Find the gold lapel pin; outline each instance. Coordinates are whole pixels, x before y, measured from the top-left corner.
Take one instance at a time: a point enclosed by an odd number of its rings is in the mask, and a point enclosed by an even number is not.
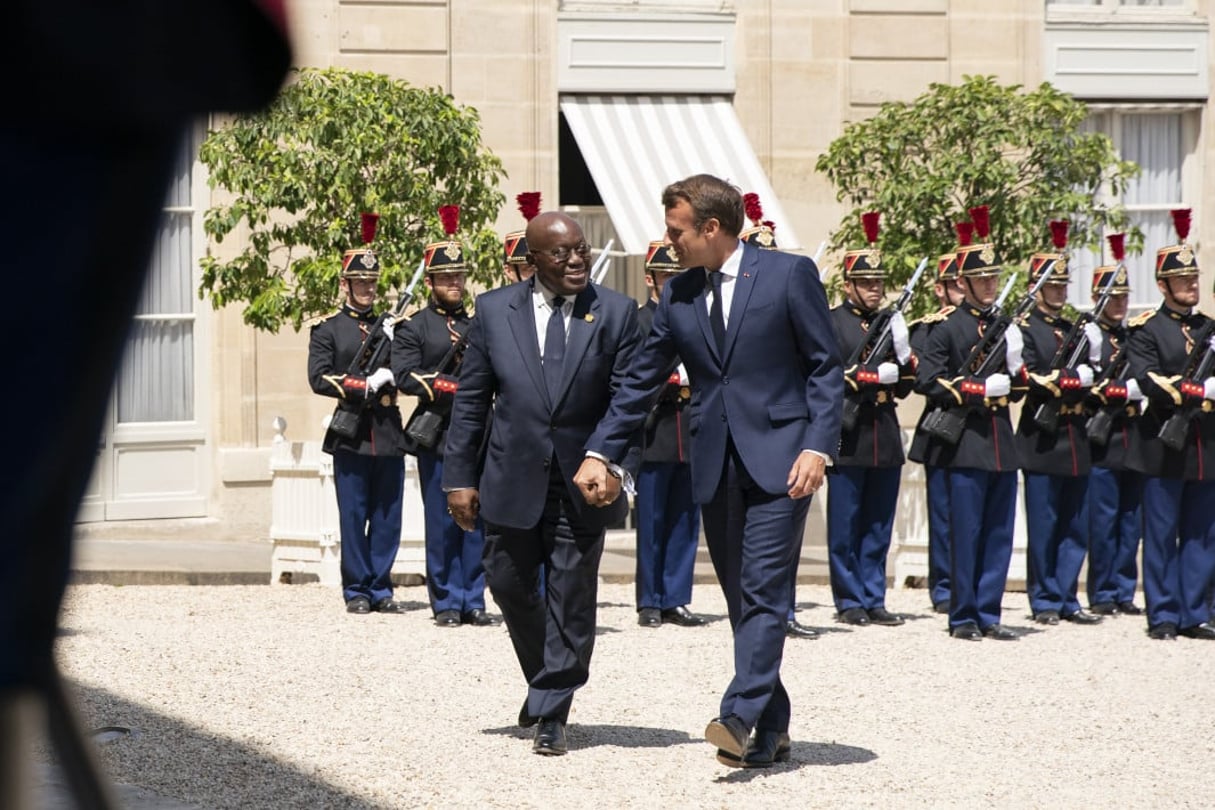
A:
[[[588,323],[592,323],[595,319],[593,313],[588,313],[584,316],[584,320]]]

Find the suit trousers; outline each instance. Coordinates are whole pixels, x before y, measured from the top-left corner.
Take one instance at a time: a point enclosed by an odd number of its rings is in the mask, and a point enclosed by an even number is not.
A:
[[[1209,590],[1215,570],[1215,482],[1188,481],[1145,476],[1142,505],[1144,520],[1143,555],[1143,582],[1149,628],[1168,621],[1185,630],[1210,620]]]
[[[638,474],[636,495],[637,525],[636,603],[638,608],[668,609],[690,604],[696,554],[699,541],[700,523],[699,507],[693,502],[690,465],[678,462],[648,462],[642,464]]]
[[[951,509],[950,536],[952,586],[949,619],[950,629],[973,622],[983,629],[999,623],[1003,596],[1012,552],[1017,480],[1015,471],[992,471],[973,468],[948,468],[948,478]]]
[[[725,596],[734,640],[734,675],[721,700],[720,716],[737,715],[748,728],[787,732],[791,713],[790,699],[780,678],[786,625],[802,541],[798,528],[803,526],[811,498],[795,499],[766,492],[755,483],[728,439],[726,463],[715,493],[703,509],[706,540],[714,567]]]
[[[827,517],[829,573],[835,607],[839,612],[858,607],[867,610],[885,607],[887,553],[889,549],[902,467],[873,467],[835,466],[828,475]]]
[[[1088,476],[1061,476],[1024,472],[1024,495],[1027,524],[1027,590],[1031,611],[1035,615],[1050,609],[1070,616],[1080,609],[1077,593],[1077,583],[1088,545],[1089,528],[1088,513]]]
[[[556,459],[551,463],[546,502],[539,524],[525,530],[486,523],[484,557],[488,585],[507,625],[515,652],[528,685],[527,709],[530,716],[567,721],[575,690],[587,683],[596,630],[598,567],[603,552],[605,532],[602,528],[588,528],[580,521]]]
[[[372,456],[337,450],[333,455],[334,479],[338,505],[341,542],[341,571],[344,599],[348,601],[360,595],[375,602],[392,596],[391,570],[400,546],[404,473],[403,459],[398,456]]]
[[[1093,467],[1089,477],[1089,540],[1087,592],[1090,605],[1133,601],[1138,581],[1137,557],[1143,530],[1141,504],[1143,475],[1134,471]]]
[[[927,513],[929,537],[928,558],[928,583],[931,601],[934,606],[949,603],[951,590],[950,567],[950,506],[947,468],[924,464],[927,501]]]
[[[425,519],[426,581],[429,600],[434,614],[451,609],[463,613],[476,609],[484,609],[485,572],[482,561],[484,539],[480,519],[474,532],[466,532],[457,525],[447,510],[447,498],[441,487],[443,459],[435,453],[419,449],[417,459]]]

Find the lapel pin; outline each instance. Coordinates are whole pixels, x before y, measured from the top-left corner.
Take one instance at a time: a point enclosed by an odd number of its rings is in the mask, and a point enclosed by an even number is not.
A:
[[[588,313],[584,316],[584,320],[588,323],[592,323],[595,319],[593,314]]]
[[[748,272],[743,272],[743,274],[742,274],[744,278],[750,278],[750,275],[752,275]]]

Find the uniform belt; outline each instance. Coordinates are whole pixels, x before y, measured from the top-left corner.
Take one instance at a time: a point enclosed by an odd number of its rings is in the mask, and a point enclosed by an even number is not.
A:
[[[876,402],[879,404],[884,404],[891,400],[890,394],[884,390],[879,390],[876,395]]]

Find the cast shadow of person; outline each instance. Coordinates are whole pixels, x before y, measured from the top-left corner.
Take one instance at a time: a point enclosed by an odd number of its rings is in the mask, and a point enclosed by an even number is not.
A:
[[[760,776],[768,776],[791,772],[805,767],[851,765],[868,763],[877,759],[878,755],[870,749],[836,743],[793,741],[791,749],[789,762],[778,763],[766,768],[732,769],[727,773],[716,778],[714,782],[728,784],[747,783]]]

